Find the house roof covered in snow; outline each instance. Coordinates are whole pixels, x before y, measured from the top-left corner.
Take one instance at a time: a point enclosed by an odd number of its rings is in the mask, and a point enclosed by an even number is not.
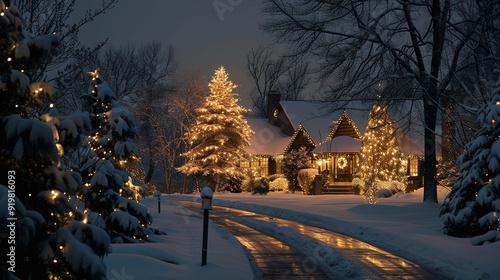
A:
[[[271,125],[266,118],[247,117],[247,121],[255,133],[251,140],[252,145],[245,149],[250,153],[256,155],[275,155],[287,153],[294,147],[306,145],[313,148],[315,152],[359,152],[361,147],[361,139],[368,123],[369,113],[373,104],[365,102],[348,102],[334,109],[330,103],[310,101],[279,101],[278,112],[283,115],[280,119],[287,126],[291,126],[294,135],[286,135],[283,131],[283,127]],[[401,151],[407,155],[424,155],[423,137],[424,133],[422,105],[422,101],[404,101],[389,105],[389,115],[398,129],[398,135]]]
[[[246,119],[251,128],[254,132],[250,140],[251,145],[244,148],[249,153],[253,155],[279,155],[284,153],[286,147],[290,140],[290,136],[288,136],[282,133],[279,128],[270,124],[267,119],[250,116],[246,118]]]
[[[360,127],[356,124],[367,118],[369,110],[358,108],[332,110],[326,103],[322,102],[292,101],[281,101],[280,106],[296,130],[296,135],[299,128],[306,131],[316,147],[315,151],[331,151],[358,152],[360,149],[360,141],[364,129],[364,125]],[[351,115],[350,109],[356,114]],[[363,108],[368,108],[365,104]]]

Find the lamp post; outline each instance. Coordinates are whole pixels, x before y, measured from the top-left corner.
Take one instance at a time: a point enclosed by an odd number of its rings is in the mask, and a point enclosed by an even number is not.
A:
[[[158,213],[161,213],[160,203],[161,199],[161,193],[160,191],[156,191],[154,195],[154,196],[158,198]]]
[[[211,188],[209,187],[204,187],[201,192],[202,205],[201,209],[205,210],[204,211],[203,228],[202,252],[202,266],[205,266],[207,262],[207,254],[208,232],[208,228],[209,210],[213,210],[212,205],[213,192]]]

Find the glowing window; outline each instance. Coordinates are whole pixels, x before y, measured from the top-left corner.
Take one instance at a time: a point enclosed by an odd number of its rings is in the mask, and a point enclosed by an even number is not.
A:
[[[410,176],[413,177],[418,176],[418,163],[419,163],[418,159],[410,159]]]

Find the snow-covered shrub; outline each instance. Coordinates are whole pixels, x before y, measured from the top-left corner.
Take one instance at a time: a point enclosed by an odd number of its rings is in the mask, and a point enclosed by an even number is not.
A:
[[[486,233],[472,238],[471,239],[471,243],[474,245],[480,245],[492,243],[499,241],[500,241],[500,231],[490,231]]]
[[[252,194],[267,194],[269,191],[269,182],[267,178],[263,177],[259,178],[259,179],[254,181],[255,183],[253,189]]]
[[[309,195],[312,194],[312,190],[314,187],[314,180],[316,175],[318,175],[318,170],[313,168],[308,168],[306,169],[302,169],[298,172],[298,176],[297,179],[300,186],[303,190],[305,194]]]
[[[248,176],[241,182],[241,190],[244,192],[252,192],[254,185],[255,178]]]
[[[407,185],[403,183],[396,181],[377,181],[377,185],[379,189],[384,189],[388,190],[393,194],[397,193],[398,192],[405,192],[406,190]]]
[[[353,178],[352,183],[352,184],[355,194],[363,194],[362,192],[364,183],[363,182],[361,179],[356,177],[357,178]]]
[[[286,178],[282,176],[278,176],[280,177],[275,177],[275,178],[269,181],[269,185],[270,191],[281,191],[288,190],[288,182]]]
[[[247,192],[249,192],[253,194],[266,194],[270,191],[269,184],[269,180],[265,177],[252,177],[248,176],[242,183],[242,191]]]
[[[377,190],[375,194],[376,197],[381,198],[387,198],[392,196],[394,194],[388,189],[383,188],[378,190]]]
[[[220,183],[221,186],[219,187],[220,191],[228,191],[232,193],[240,193],[243,191],[242,188],[244,181],[249,177],[243,174],[236,174],[233,176],[227,178]]]

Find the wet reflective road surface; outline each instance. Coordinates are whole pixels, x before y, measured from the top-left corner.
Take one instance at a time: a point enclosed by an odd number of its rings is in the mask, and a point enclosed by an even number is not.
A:
[[[309,278],[308,273],[312,273],[304,263],[308,259],[284,243],[240,223],[233,219],[249,218],[273,223],[280,227],[288,227],[302,235],[316,240],[338,251],[348,258],[355,262],[363,269],[367,279],[445,279],[429,272],[417,264],[356,239],[324,229],[293,221],[281,219],[238,209],[214,206],[214,210],[211,213],[211,220],[227,229],[246,247],[250,249],[258,265],[263,270],[263,279],[326,279],[324,275],[313,275]],[[199,203],[176,201],[180,204],[194,211],[198,211]],[[280,247],[285,248],[280,252],[276,248],[266,258],[266,249]],[[272,260],[279,260],[285,263],[289,262],[288,267],[283,267],[284,264],[273,264]],[[272,268],[270,274],[265,275],[268,268]],[[274,258],[271,254],[276,254],[281,257]],[[320,272],[318,268],[314,270]],[[286,259],[290,256],[290,260]]]
[[[331,279],[324,272],[316,268],[312,269],[304,265],[304,261],[309,259],[292,247],[278,240],[259,231],[225,217],[226,215],[219,215],[219,211],[210,211],[210,220],[228,230],[243,245],[250,250],[256,265],[260,271],[254,276],[258,279],[307,279],[311,280],[320,279]],[[202,213],[203,212],[200,208],[200,204],[186,201],[175,201],[179,204],[194,212]]]

